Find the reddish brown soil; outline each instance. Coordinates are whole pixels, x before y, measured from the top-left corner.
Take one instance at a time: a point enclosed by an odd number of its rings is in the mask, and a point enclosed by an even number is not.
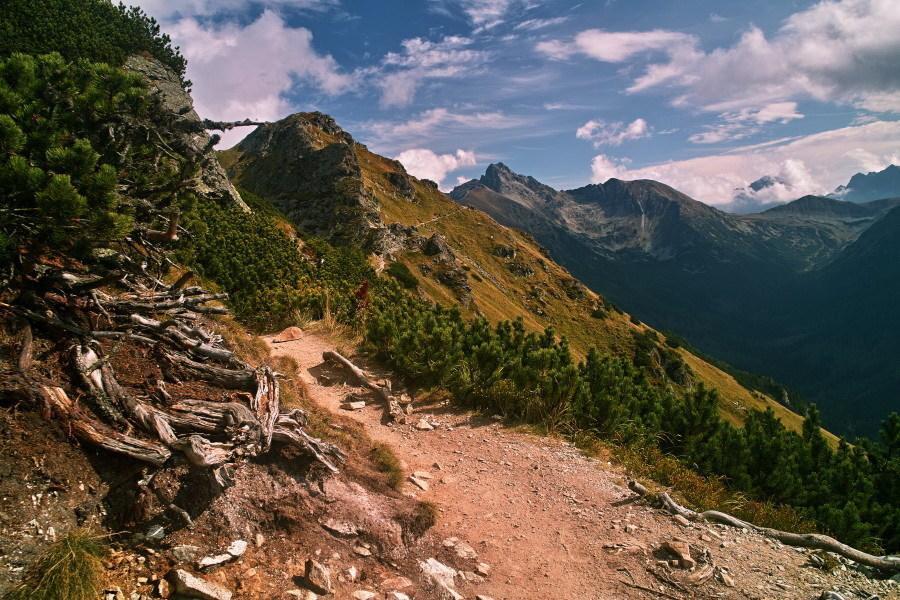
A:
[[[615,465],[586,457],[565,441],[514,431],[491,419],[456,410],[446,405],[416,407],[408,425],[384,426],[381,408],[373,403],[360,411],[348,412],[339,408],[347,394],[367,395],[322,361],[322,352],[334,347],[325,337],[306,332],[300,340],[272,345],[273,356],[287,356],[298,362],[311,400],[336,414],[344,414],[361,423],[369,436],[393,447],[409,472],[426,471],[432,475],[428,492],[406,483],[406,492],[438,504],[438,523],[425,539],[432,538],[432,548],[451,535],[468,542],[493,569],[486,580],[457,586],[468,599],[479,593],[498,599],[705,598],[816,599],[823,590],[866,591],[884,598],[900,598],[897,586],[874,582],[848,569],[829,574],[808,565],[808,554],[732,528],[697,525],[682,528],[666,514],[638,503],[622,503],[632,495],[624,486],[625,474]],[[689,541],[694,551],[708,549],[713,563],[726,569],[735,583],[733,588],[713,579],[698,587],[680,582],[687,574],[682,570],[662,564],[661,543],[678,538]],[[418,431],[412,426],[423,416],[438,426],[432,431]],[[453,563],[452,551],[441,548],[436,558]]]

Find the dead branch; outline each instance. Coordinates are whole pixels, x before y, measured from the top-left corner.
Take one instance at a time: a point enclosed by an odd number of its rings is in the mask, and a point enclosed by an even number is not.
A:
[[[390,421],[395,421],[399,423],[405,423],[406,416],[399,403],[388,388],[377,384],[368,377],[365,372],[350,361],[338,353],[333,351],[325,351],[322,359],[334,361],[342,365],[351,372],[358,381],[365,387],[370,390],[381,400],[384,405],[386,418]]]
[[[225,121],[213,121],[205,118],[202,122],[202,128],[206,130],[229,130],[237,127],[266,125],[268,122],[262,122],[252,121],[249,119],[245,119],[241,121],[223,122]]]
[[[139,460],[161,466],[171,457],[171,452],[162,444],[137,438],[116,431],[88,415],[73,403],[61,387],[39,386],[36,391],[39,398],[44,404],[50,414],[56,415],[71,431],[79,439],[112,452],[126,455]]]
[[[655,500],[661,507],[674,514],[680,515],[691,521],[706,521],[751,530],[790,546],[801,547],[832,552],[857,563],[891,573],[900,571],[900,556],[876,556],[856,549],[828,536],[820,534],[798,534],[755,525],[723,512],[711,510],[698,513],[677,503],[665,491],[657,495],[650,494],[644,486],[632,480],[628,484],[630,489],[640,496]]]
[[[144,236],[150,241],[155,242],[166,243],[176,241],[178,240],[178,225],[180,216],[178,212],[174,212],[170,217],[167,230],[165,231],[151,230],[149,229],[144,232]]]
[[[33,336],[30,323],[26,321],[21,329],[22,338],[20,354],[18,360],[18,370],[24,375],[31,367],[33,360]]]

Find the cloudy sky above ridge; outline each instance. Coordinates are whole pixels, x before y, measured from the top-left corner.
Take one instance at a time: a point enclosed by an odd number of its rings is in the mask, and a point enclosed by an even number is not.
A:
[[[413,174],[438,180],[445,189],[480,174],[488,163],[498,161],[561,189],[614,178],[656,178],[710,204],[730,203],[736,190],[765,175],[778,176],[783,183],[760,192],[759,202],[791,200],[804,194],[829,192],[856,172],[875,170],[900,160],[900,1],[893,0],[768,1],[574,0],[425,0],[420,2],[347,0],[138,0],[138,4],[160,21],[187,57],[198,111],[214,119],[277,119],[303,109],[331,113],[346,130],[378,152],[401,160]],[[230,133],[225,143],[235,143],[243,133]]]

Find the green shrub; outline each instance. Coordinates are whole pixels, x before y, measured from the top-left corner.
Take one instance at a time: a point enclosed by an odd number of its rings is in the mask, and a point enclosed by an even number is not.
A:
[[[414,290],[418,288],[419,283],[416,277],[404,263],[398,262],[393,262],[387,267],[386,272],[393,277],[406,289]]]
[[[69,60],[86,59],[121,67],[129,55],[147,52],[172,69],[182,80],[187,88],[191,83],[185,80],[186,62],[177,47],[173,47],[170,37],[160,31],[159,24],[137,7],[128,7],[122,3],[114,4],[108,0],[4,0],[0,20],[0,56],[8,56],[16,52],[35,54],[57,52]]]
[[[366,345],[400,375],[425,387],[443,385],[462,405],[557,430],[583,432],[609,439],[644,454],[653,449],[656,478],[678,483],[694,506],[726,508],[723,504],[742,498],[732,509],[745,518],[794,529],[808,529],[812,520],[847,543],[900,550],[900,510],[894,501],[900,490],[900,417],[889,418],[881,444],[865,441],[853,447],[844,444],[834,453],[823,439],[816,411],[808,413],[802,436],[786,429],[772,411],[750,413],[741,429],[730,425],[719,417],[718,394],[701,386],[682,392],[647,375],[662,367],[671,379],[690,376],[679,355],[651,333],[636,333],[637,361],[590,351],[585,361],[575,364],[565,340],[557,340],[551,329],[540,334],[527,332],[522,321],[502,322],[492,326],[484,319],[465,320],[457,309],[431,304],[404,293],[396,282],[385,280],[379,285],[372,313],[367,320]]]
[[[354,294],[363,283],[374,276],[364,254],[358,249],[333,247],[319,240],[308,240],[302,252],[297,240],[282,230],[271,215],[260,212],[246,213],[235,206],[225,206],[207,202],[190,202],[182,205],[183,223],[189,234],[182,240],[176,254],[179,260],[220,285],[230,296],[230,303],[236,314],[243,322],[258,329],[271,331],[306,318],[318,319],[324,316],[326,309],[340,322],[351,323],[358,317],[359,302]]]
[[[136,221],[150,223],[161,208],[175,201],[182,175],[192,169],[188,159],[162,152],[147,131],[153,128],[163,141],[169,136],[167,118],[154,108],[156,100],[149,97],[139,77],[112,66],[80,60],[72,64],[56,53],[36,57],[18,53],[0,61],[0,244],[8,261],[12,250],[31,257],[53,252],[84,259],[90,250],[119,241],[132,230]]]

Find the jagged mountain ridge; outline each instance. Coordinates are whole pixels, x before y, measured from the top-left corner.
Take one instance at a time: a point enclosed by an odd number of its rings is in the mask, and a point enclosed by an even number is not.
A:
[[[634,335],[648,329],[645,325],[636,325],[547,256],[531,237],[498,223],[484,212],[463,208],[436,188],[435,183],[409,176],[399,162],[375,154],[341,130],[332,121],[317,113],[300,113],[268,126],[265,136],[256,136],[219,155],[238,187],[252,191],[282,209],[299,228],[330,236],[327,211],[321,224],[315,214],[306,212],[307,196],[292,193],[283,181],[269,188],[263,177],[272,173],[272,164],[279,164],[280,174],[308,180],[307,187],[320,178],[333,177],[324,166],[309,159],[310,151],[298,152],[276,147],[274,141],[261,144],[260,140],[277,140],[267,132],[288,128],[295,130],[284,138],[307,137],[306,142],[290,141],[292,148],[318,148],[339,144],[343,153],[351,152],[358,167],[347,186],[337,189],[345,195],[335,205],[366,215],[370,206],[378,206],[377,219],[348,219],[345,223],[356,223],[356,229],[332,240],[356,243],[374,231],[378,242],[369,247],[387,262],[403,262],[417,277],[421,295],[445,305],[460,305],[464,313],[482,315],[493,321],[522,317],[527,328],[535,331],[550,326],[569,339],[575,355],[583,355],[591,345],[615,354],[634,352]],[[730,376],[685,350],[677,351],[696,376],[696,381],[721,390],[723,415],[733,423],[740,423],[747,410],[772,407],[790,428],[799,429],[800,417],[764,395],[747,391]],[[521,192],[533,194],[529,200],[535,209],[554,205],[554,195],[533,179]]]
[[[828,196],[839,199],[854,202],[864,202],[900,196],[900,166],[890,165],[881,171],[864,173],[856,173],[849,181],[847,185],[840,186]]]
[[[469,182],[450,192],[458,202],[484,210],[508,226],[523,228],[549,249],[552,256],[597,291],[655,325],[682,334],[696,346],[743,368],[766,373],[784,373],[772,365],[772,348],[784,353],[789,330],[796,336],[804,336],[784,315],[778,302],[786,294],[802,304],[804,281],[839,258],[860,236],[900,203],[898,198],[860,204],[823,197],[808,196],[757,214],[735,215],[705,205],[659,182],[644,180],[625,182],[615,179],[573,190],[557,191],[511,171],[506,165],[492,165],[480,180]],[[814,388],[788,373],[785,381],[810,394]],[[553,199],[537,205],[535,197]]]

